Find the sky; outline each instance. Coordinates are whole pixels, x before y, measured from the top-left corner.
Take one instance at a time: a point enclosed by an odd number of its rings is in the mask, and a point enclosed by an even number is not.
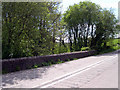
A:
[[[90,1],[99,5],[103,8],[105,8],[109,10],[111,7],[113,11],[113,12],[118,20],[118,3],[120,0],[87,0],[88,1]],[[62,6],[61,10],[63,14],[67,9],[69,6],[70,5],[78,4],[80,1],[86,1],[86,0],[62,0],[61,6],[62,4],[63,8]]]

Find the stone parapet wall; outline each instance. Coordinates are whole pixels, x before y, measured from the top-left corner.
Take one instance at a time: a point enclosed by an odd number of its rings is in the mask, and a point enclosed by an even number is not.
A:
[[[75,58],[80,58],[88,56],[93,55],[97,52],[95,51],[80,51],[78,52],[73,52],[69,53],[57,54],[42,56],[27,57],[21,58],[6,59],[3,59],[2,62],[2,70],[8,73],[9,72],[13,72],[18,70],[22,70],[29,69],[33,67],[34,67],[34,65],[42,66],[43,63],[46,63],[51,61],[54,62],[58,62],[58,60],[63,61],[67,61],[68,59],[71,60]]]

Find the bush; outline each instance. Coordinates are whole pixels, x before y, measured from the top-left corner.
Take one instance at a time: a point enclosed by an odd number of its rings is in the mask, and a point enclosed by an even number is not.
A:
[[[83,47],[82,46],[81,51],[87,51],[91,49],[88,47]]]

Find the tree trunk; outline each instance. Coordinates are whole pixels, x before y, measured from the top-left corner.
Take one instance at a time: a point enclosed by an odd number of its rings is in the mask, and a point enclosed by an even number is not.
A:
[[[70,27],[69,29],[69,39],[70,45],[69,43],[70,47],[70,51],[72,51],[72,41],[71,37],[72,39]]]

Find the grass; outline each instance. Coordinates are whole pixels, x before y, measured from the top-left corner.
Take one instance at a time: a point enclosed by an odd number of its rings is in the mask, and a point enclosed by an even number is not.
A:
[[[107,46],[111,47],[110,48],[101,50],[99,53],[100,54],[102,54],[112,52],[117,50],[120,49],[120,39],[111,39],[107,42]]]
[[[109,46],[113,49],[116,50],[120,49],[120,39],[112,39],[107,42],[107,46]]]
[[[7,74],[8,72],[6,70],[2,70],[2,74]]]
[[[113,46],[119,44],[120,44],[120,39],[110,39],[107,43],[108,46]]]
[[[34,68],[38,68],[38,65],[34,65]]]
[[[70,59],[67,59],[67,61],[70,61]]]
[[[88,47],[82,47],[81,50],[82,51],[90,50],[90,48]]]
[[[79,58],[75,58],[72,60],[77,60]]]

